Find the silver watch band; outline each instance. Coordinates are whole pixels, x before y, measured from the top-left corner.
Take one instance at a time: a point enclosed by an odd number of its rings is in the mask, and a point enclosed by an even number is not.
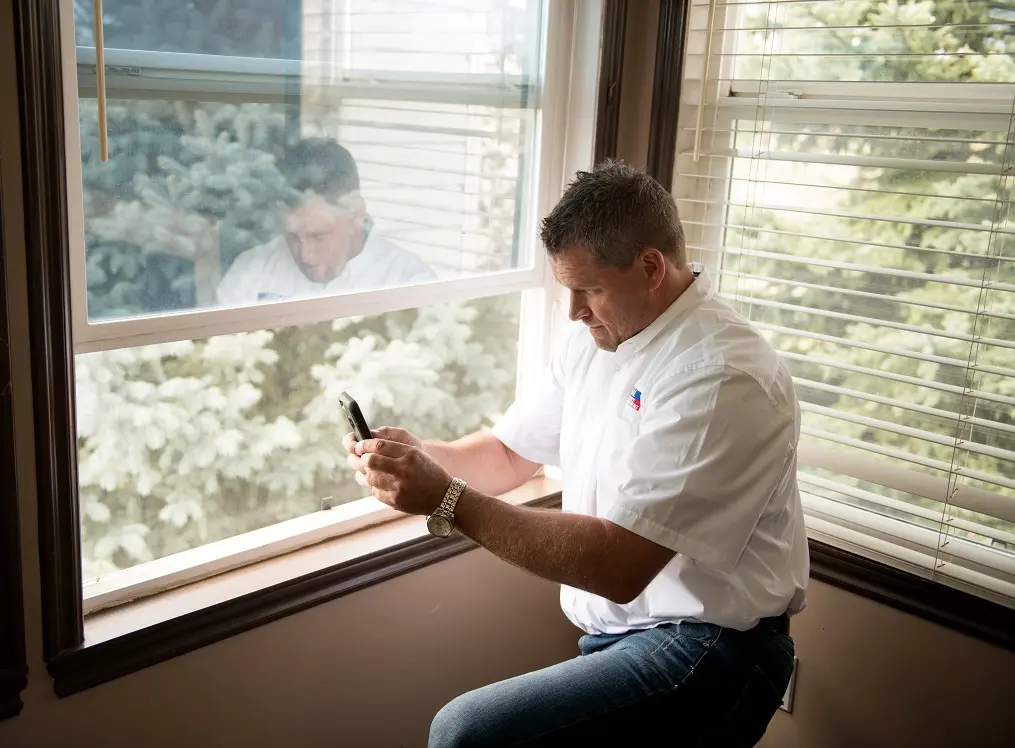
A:
[[[453,478],[439,507],[435,510],[433,514],[445,517],[449,520],[453,521],[454,517],[454,510],[457,503],[467,485],[465,481],[459,478]]]

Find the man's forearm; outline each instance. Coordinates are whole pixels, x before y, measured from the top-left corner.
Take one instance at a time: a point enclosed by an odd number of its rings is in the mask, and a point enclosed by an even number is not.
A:
[[[619,529],[604,520],[584,515],[547,511],[515,506],[468,487],[461,497],[455,512],[457,529],[499,557],[544,579],[581,589],[620,603],[629,602],[642,588],[638,578],[639,570],[626,562],[624,550],[617,534]]]
[[[424,441],[424,451],[432,457],[451,475],[458,477],[484,494],[497,496],[514,489],[534,474],[538,466],[516,456],[491,434],[483,432],[470,435],[452,442]]]

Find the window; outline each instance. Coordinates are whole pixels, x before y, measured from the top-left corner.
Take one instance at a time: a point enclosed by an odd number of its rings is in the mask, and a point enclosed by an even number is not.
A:
[[[82,236],[72,253],[72,267],[86,282],[74,288],[74,334],[78,351],[259,329],[417,305],[422,301],[531,286],[539,277],[531,241],[536,193],[545,21],[541,0],[424,3],[396,0],[375,4],[315,0],[281,3],[225,3],[212,12],[200,6],[113,0],[104,4],[108,161],[100,162],[92,16],[75,4],[83,199]],[[365,292],[387,291],[374,299]]]
[[[761,328],[792,367],[802,408],[801,485],[810,535],[1000,602],[1015,606],[1015,254],[1011,217],[1015,122],[1015,13],[1002,3],[984,2],[847,0],[843,1],[697,2],[692,5],[680,109],[674,186],[694,258],[705,263],[721,278],[720,292]]]
[[[561,186],[573,14],[571,3],[536,0],[291,0],[287,2],[153,3],[140,0],[105,0],[102,23],[108,160],[101,160],[98,55],[91,2],[73,2],[73,35],[76,91],[67,92],[68,139],[72,320],[76,383],[78,481],[86,613],[91,591],[144,564],[278,523],[360,502],[353,527],[382,506],[365,498],[346,467],[336,395],[346,389],[362,404],[371,423],[402,425],[428,437],[449,439],[488,425],[512,402],[522,359],[528,372],[542,368],[549,278],[536,243],[536,221],[552,204]]]

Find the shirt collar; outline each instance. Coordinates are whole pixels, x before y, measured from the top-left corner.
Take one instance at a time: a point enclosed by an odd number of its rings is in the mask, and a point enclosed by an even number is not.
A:
[[[637,353],[654,340],[673,320],[711,298],[715,293],[709,273],[702,263],[690,263],[692,270],[695,274],[695,278],[691,285],[663,312],[646,328],[622,343],[617,349],[617,353]]]
[[[364,222],[364,242],[359,252],[347,262],[342,274],[338,275],[341,277],[349,267],[356,267],[362,264],[368,264],[373,261],[372,255],[378,248],[381,238],[380,232],[376,229],[372,220],[368,215]]]

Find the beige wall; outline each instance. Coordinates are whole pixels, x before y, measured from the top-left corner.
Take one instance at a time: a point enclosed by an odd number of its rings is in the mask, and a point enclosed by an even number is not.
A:
[[[29,396],[24,263],[10,0],[0,0],[0,161],[12,288],[13,353],[30,673],[24,714],[0,724],[0,748],[62,747],[89,748],[256,746],[423,746],[430,716],[447,698],[478,685],[560,660],[575,653],[575,633],[559,612],[555,589],[503,564],[482,552],[472,552],[315,608],[63,700],[56,700],[42,662],[31,412]],[[801,660],[794,714],[777,714],[764,748],[819,748],[875,746],[998,746],[1011,744],[1013,717],[1007,702],[1015,690],[1015,655],[850,594],[815,583],[810,607],[793,625]],[[636,52],[624,77],[621,155],[636,164],[644,164],[654,42],[653,1],[634,1],[628,23],[628,50]]]
[[[471,552],[260,628],[62,700],[55,699],[35,650],[25,710],[20,717],[0,723],[1,748],[129,748],[278,747],[423,748],[430,719],[445,701],[473,687],[556,662],[577,652],[575,632],[559,612],[556,589],[517,571],[483,552]]]
[[[1015,654],[881,604],[822,583],[811,582],[808,608],[791,622],[799,662],[793,714],[777,713],[761,746],[765,748],[835,748],[885,747],[1000,748],[1015,745],[1015,712],[1011,709],[1015,690]]]

